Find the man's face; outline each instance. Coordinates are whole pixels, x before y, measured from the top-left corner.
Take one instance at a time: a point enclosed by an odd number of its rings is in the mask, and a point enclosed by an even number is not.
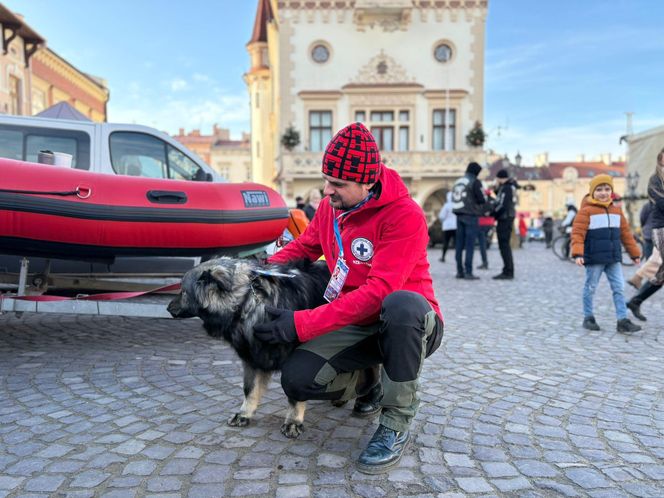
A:
[[[336,209],[346,210],[351,208],[364,199],[368,194],[373,184],[362,184],[350,181],[343,180],[323,174],[324,184],[323,194],[329,198],[330,205]]]
[[[593,193],[593,198],[601,202],[606,202],[611,199],[612,189],[610,185],[606,184],[601,184],[596,187]]]
[[[508,180],[508,178],[502,178],[498,177],[497,180],[498,183],[502,185],[503,184],[507,182]]]

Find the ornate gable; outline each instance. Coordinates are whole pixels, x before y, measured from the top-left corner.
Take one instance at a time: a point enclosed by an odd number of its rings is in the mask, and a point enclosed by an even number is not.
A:
[[[377,84],[411,84],[415,83],[415,78],[408,75],[407,71],[401,66],[391,57],[386,54],[382,49],[379,54],[371,59],[367,64],[361,67],[355,79],[350,82],[355,85]]]

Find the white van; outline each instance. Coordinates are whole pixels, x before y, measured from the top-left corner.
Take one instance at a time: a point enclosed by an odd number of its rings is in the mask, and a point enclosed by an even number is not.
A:
[[[101,123],[61,119],[5,115],[0,115],[0,157],[33,162],[38,162],[39,151],[61,152],[72,155],[72,167],[93,172],[155,178],[200,181],[224,181],[217,173],[184,146],[166,134],[155,129],[140,125]]]

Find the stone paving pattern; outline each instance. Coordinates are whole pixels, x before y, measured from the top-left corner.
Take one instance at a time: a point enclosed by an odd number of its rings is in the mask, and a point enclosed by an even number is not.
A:
[[[659,338],[664,330],[664,294],[655,296],[642,307],[649,319],[642,332],[629,337],[617,334],[609,287],[603,279],[595,299],[601,333],[582,330],[581,301],[583,269],[557,259],[538,242],[516,252],[517,278],[513,281],[491,281],[500,265],[496,247],[490,249],[490,272],[478,271],[479,281],[456,281],[453,262],[439,263],[439,249],[430,249],[432,271],[446,319],[446,337],[442,348],[428,360],[422,375],[422,405],[413,427],[414,438],[398,468],[377,477],[356,472],[354,462],[375,429],[375,422],[349,417],[350,407],[334,408],[327,403],[312,401],[305,420],[306,430],[299,440],[288,440],[278,432],[287,404],[276,377],[251,427],[229,428],[225,422],[241,403],[241,366],[229,347],[206,336],[199,321],[43,314],[0,315],[0,497],[124,497],[143,496],[166,497],[266,496],[289,497],[473,496],[664,497],[664,402],[662,398],[662,346]]]

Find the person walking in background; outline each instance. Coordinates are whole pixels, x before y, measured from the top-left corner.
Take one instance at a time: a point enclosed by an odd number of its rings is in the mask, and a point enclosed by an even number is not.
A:
[[[439,213],[439,217],[441,224],[443,236],[442,237],[442,252],[440,260],[441,262],[445,262],[445,258],[448,247],[451,241],[455,241],[457,225],[457,218],[453,211],[452,194],[451,192],[447,192],[446,197],[446,201]]]
[[[521,213],[519,215],[518,229],[519,237],[519,248],[522,248],[527,236],[527,225],[525,221],[525,214]]]
[[[655,169],[655,173],[649,179],[647,192],[649,200],[652,204],[651,220],[652,224],[652,239],[655,251],[659,254],[660,260],[660,264],[654,276],[642,286],[638,293],[630,301],[631,304],[630,309],[635,316],[643,321],[645,318],[640,312],[640,305],[664,285],[664,149],[662,149],[657,156],[657,163]]]
[[[310,222],[312,220],[317,210],[322,198],[320,190],[317,188],[312,188],[308,193],[306,197],[304,211]]]
[[[305,206],[305,204],[304,200],[302,196],[298,196],[295,198],[296,204],[296,209],[299,209],[304,210]]]
[[[571,237],[571,252],[577,265],[585,266],[586,276],[583,294],[583,308],[584,312],[583,327],[589,330],[600,330],[593,313],[593,297],[602,273],[606,273],[612,291],[617,321],[616,331],[623,333],[631,333],[641,330],[640,326],[634,324],[627,317],[627,309],[624,296],[624,282],[621,263],[622,258],[621,241],[636,264],[640,261],[640,250],[630,230],[629,225],[621,209],[613,204],[611,195],[613,191],[613,178],[603,173],[594,177],[590,183],[589,193],[584,197],[581,209],[576,216],[573,225]]]
[[[498,185],[495,203],[493,207],[493,215],[497,222],[497,227],[496,229],[499,249],[503,263],[503,268],[501,273],[492,278],[497,280],[514,278],[514,268],[512,252],[510,241],[514,225],[515,211],[515,202],[517,185],[515,180],[509,177],[507,170],[502,169],[497,172],[496,177]]]
[[[546,248],[551,248],[553,238],[554,222],[551,213],[547,213],[543,216],[542,229],[544,233]]]
[[[475,162],[470,162],[467,167],[465,175],[456,181],[452,190],[453,211],[457,216],[457,228],[455,245],[457,269],[456,278],[471,280],[475,280],[479,278],[473,274],[473,260],[474,246],[479,226],[479,217],[483,211],[483,206],[486,202],[481,183],[478,178],[482,166]],[[465,262],[463,257],[465,249]]]

